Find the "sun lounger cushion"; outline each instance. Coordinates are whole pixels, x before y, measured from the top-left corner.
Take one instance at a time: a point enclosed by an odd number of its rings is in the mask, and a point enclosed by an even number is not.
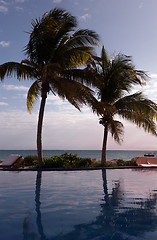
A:
[[[13,154],[9,155],[1,164],[0,162],[0,167],[6,166],[10,166],[14,164],[20,157],[21,159],[21,156],[16,154]]]
[[[155,166],[157,166],[157,157],[137,157],[131,160],[135,162],[137,162],[135,163],[139,166],[152,166],[150,165]]]

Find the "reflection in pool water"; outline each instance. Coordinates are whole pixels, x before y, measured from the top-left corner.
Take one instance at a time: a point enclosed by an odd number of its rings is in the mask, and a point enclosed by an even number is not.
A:
[[[138,170],[120,169],[118,170],[111,170],[59,172],[0,172],[0,240],[9,240],[13,239],[20,240],[98,240],[106,240],[110,239],[115,240],[128,240],[157,239],[157,170]]]

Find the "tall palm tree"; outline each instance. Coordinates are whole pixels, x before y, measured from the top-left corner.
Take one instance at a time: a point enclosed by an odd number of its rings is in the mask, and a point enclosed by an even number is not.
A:
[[[29,90],[27,97],[27,108],[30,113],[36,100],[41,96],[41,103],[39,113],[37,132],[37,146],[39,167],[41,167],[43,163],[42,150],[42,129],[44,112],[47,95],[50,91],[55,95],[57,95],[63,99],[66,99],[79,110],[82,104],[91,104],[94,99],[92,91],[81,83],[80,78],[73,78],[71,74],[71,70],[84,64],[93,52],[93,46],[98,45],[99,38],[96,33],[88,29],[76,30],[77,25],[76,18],[64,10],[56,8],[47,13],[44,14],[41,19],[32,22],[32,31],[29,33],[30,35],[29,41],[25,49],[27,58],[20,63],[14,62],[9,62],[5,63],[0,66],[0,77],[2,80],[6,76],[11,76],[14,74],[20,79],[31,79],[35,80]]]
[[[123,130],[123,126],[122,122],[115,120],[115,116],[119,115],[121,117],[134,123],[139,127],[141,127],[146,131],[155,135],[157,135],[155,122],[154,121],[157,117],[157,104],[145,97],[141,92],[137,92],[133,94],[128,94],[132,89],[134,85],[141,85],[145,84],[147,76],[145,72],[136,70],[132,63],[131,58],[122,54],[120,54],[111,59],[108,55],[103,46],[102,48],[101,57],[94,57],[93,55],[93,60],[88,61],[88,67],[86,70],[87,81],[89,77],[88,71],[91,71],[90,76],[92,80],[92,76],[93,76],[99,103],[97,103],[97,112],[100,117],[100,122],[104,127],[104,136],[103,141],[101,162],[104,164],[106,163],[106,149],[108,133],[110,132],[115,140],[119,143],[122,141]]]

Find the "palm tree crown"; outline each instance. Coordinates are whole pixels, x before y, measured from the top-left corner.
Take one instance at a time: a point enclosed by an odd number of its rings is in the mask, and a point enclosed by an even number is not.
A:
[[[30,78],[35,80],[29,90],[27,97],[27,108],[30,113],[36,100],[41,96],[41,102],[39,114],[37,136],[37,145],[39,166],[42,166],[42,126],[45,106],[47,95],[50,92],[64,99],[65,98],[73,105],[80,110],[81,104],[92,104],[93,99],[93,92],[81,83],[79,78],[73,78],[70,71],[75,68],[84,64],[93,52],[93,46],[98,45],[99,37],[95,32],[87,29],[76,30],[77,24],[76,18],[64,10],[56,8],[47,13],[44,14],[41,19],[37,19],[32,22],[32,31],[28,34],[30,34],[29,42],[25,48],[27,58],[20,63],[10,62],[0,65],[0,78],[2,79],[6,76],[10,76],[14,74],[20,79],[23,78],[25,79]]]
[[[97,96],[99,101],[97,109],[99,117],[101,114],[100,122],[104,127],[104,136],[102,152],[102,163],[104,164],[106,161],[106,152],[107,136],[110,131],[115,140],[120,143],[122,139],[123,129],[123,125],[120,121],[114,120],[116,114],[134,123],[139,127],[145,128],[144,130],[153,134],[157,135],[155,123],[154,121],[157,117],[157,104],[150,100],[145,97],[141,92],[137,92],[133,94],[129,94],[132,89],[134,85],[144,85],[147,77],[146,72],[135,70],[130,57],[120,54],[116,56],[112,59],[108,56],[103,46],[102,48],[101,57],[93,57],[94,61],[89,61],[89,69],[94,77],[94,78],[98,80],[94,82],[97,84],[96,89]]]

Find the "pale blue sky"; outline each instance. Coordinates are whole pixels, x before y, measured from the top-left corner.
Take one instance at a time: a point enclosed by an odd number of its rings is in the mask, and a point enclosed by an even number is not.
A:
[[[157,1],[155,0],[71,0],[0,0],[0,64],[9,61],[20,61],[25,58],[23,50],[28,41],[29,36],[26,32],[30,32],[32,19],[41,17],[45,12],[50,10],[55,7],[64,8],[72,14],[77,17],[79,28],[88,28],[94,30],[100,35],[101,41],[101,46],[95,51],[99,55],[102,44],[111,55],[121,53],[132,56],[136,68],[147,71],[152,78],[148,82],[147,86],[143,88],[146,95],[153,100],[157,102]],[[102,126],[98,124],[98,120],[97,116],[93,115],[89,109],[83,108],[82,114],[66,102],[63,102],[53,95],[50,95],[47,102],[44,121],[43,136],[43,145],[44,149],[101,149],[103,132]],[[39,103],[36,104],[32,111],[31,115],[27,112],[26,105],[26,94],[32,81],[19,81],[13,78],[3,80],[0,84],[0,149],[36,149],[36,131]],[[121,145],[116,144],[109,136],[108,149],[132,149],[157,150],[157,138],[151,136],[138,129],[129,123],[125,123],[125,131],[124,140]]]

